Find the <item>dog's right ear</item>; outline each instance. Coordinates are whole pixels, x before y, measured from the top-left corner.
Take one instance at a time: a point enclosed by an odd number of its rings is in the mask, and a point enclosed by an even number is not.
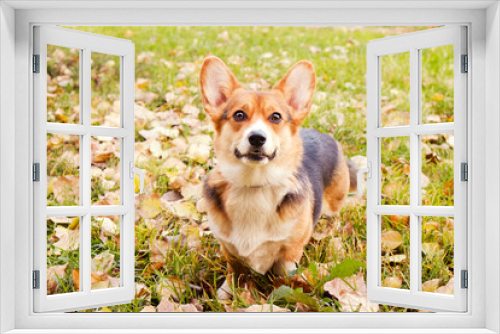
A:
[[[205,111],[206,111],[215,123],[222,113],[220,106],[226,103],[233,91],[241,86],[235,77],[222,60],[214,56],[206,58],[203,63],[200,75],[200,82],[202,98]]]

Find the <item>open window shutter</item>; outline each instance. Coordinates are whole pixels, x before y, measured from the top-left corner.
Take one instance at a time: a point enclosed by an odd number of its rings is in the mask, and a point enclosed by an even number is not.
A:
[[[34,92],[34,222],[34,268],[33,275],[35,312],[70,311],[131,302],[134,297],[134,110],[134,45],[130,41],[60,28],[41,26],[34,28],[33,86]],[[100,178],[108,198],[102,199],[102,190],[93,189],[94,178]],[[99,240],[96,244],[90,236],[95,233]],[[109,77],[120,78],[113,82],[106,82]],[[100,169],[101,174],[93,174]]]
[[[462,277],[467,269],[466,249],[467,197],[467,182],[462,180],[462,163],[467,163],[466,120],[467,100],[467,65],[466,28],[455,26],[438,28],[371,41],[367,48],[367,156],[372,168],[367,184],[367,264],[368,298],[372,301],[382,304],[419,309],[449,311],[466,311],[467,290],[462,287]],[[432,185],[437,175],[425,175],[424,168],[439,168],[445,163],[452,170],[449,175],[439,175],[443,178],[450,177],[441,183]],[[449,67],[434,70],[434,77],[425,71],[436,56],[449,57]],[[403,68],[390,72],[390,56],[401,55],[409,74],[403,73]],[[398,162],[401,169],[388,171],[382,161]],[[409,116],[391,122],[387,114],[402,112],[408,116],[409,110]],[[394,90],[386,88],[392,84],[396,85],[405,80],[409,86],[409,92],[397,86]],[[402,96],[408,99],[408,108],[391,100]],[[449,259],[445,267],[434,266],[433,256],[440,260]],[[436,156],[433,161],[434,149],[439,146],[448,158]],[[435,109],[447,107],[448,116],[434,115]],[[399,172],[402,176],[402,181],[387,185]],[[434,201],[428,198],[440,190],[442,198]],[[408,154],[408,158],[400,158],[402,146]],[[409,267],[409,276],[402,273],[405,266]],[[385,186],[393,188],[388,196]],[[426,185],[427,178],[431,178],[431,185]],[[453,87],[447,91],[442,86]],[[408,194],[402,194],[406,189]]]

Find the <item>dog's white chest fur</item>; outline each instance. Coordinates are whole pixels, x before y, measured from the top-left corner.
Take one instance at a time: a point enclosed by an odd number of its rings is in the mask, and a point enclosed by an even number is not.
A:
[[[228,242],[236,248],[240,257],[246,258],[252,262],[252,257],[259,257],[264,255],[259,247],[266,243],[273,242],[279,242],[289,237],[296,220],[292,221],[281,221],[277,212],[277,208],[280,202],[286,193],[286,188],[276,187],[269,187],[255,188],[243,187],[231,191],[225,204],[228,215],[232,223],[231,234],[227,237],[222,236],[218,233],[216,225],[213,229],[216,237]]]

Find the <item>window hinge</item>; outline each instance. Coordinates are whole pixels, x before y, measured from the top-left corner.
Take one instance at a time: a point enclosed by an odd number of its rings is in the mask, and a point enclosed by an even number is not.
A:
[[[468,164],[466,163],[461,163],[461,181],[468,181]]]
[[[40,55],[38,54],[34,54],[33,57],[33,73],[40,73]]]
[[[38,270],[34,270],[33,273],[33,286],[32,284],[33,289],[40,289],[40,271]]]
[[[32,176],[32,180],[35,182],[39,182],[40,180],[40,164],[38,163],[34,163],[33,165]]]
[[[468,73],[468,56],[464,54],[462,54],[461,57],[461,73]]]
[[[463,289],[467,289],[468,287],[468,271],[466,270],[462,270],[461,273],[461,288]]]

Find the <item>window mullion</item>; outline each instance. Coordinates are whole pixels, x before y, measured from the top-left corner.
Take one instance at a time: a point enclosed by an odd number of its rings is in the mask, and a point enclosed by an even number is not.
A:
[[[419,284],[421,275],[420,266],[420,244],[419,240],[420,220],[419,216],[414,212],[419,203],[420,193],[420,150],[419,135],[414,132],[419,123],[420,93],[420,69],[419,50],[413,47],[410,51],[410,126],[411,130],[410,135],[410,290],[412,294],[418,293],[421,284]]]
[[[90,214],[91,198],[91,136],[90,132],[91,118],[91,52],[89,48],[84,48],[82,52],[83,58],[81,69],[82,87],[81,97],[82,105],[81,111],[82,125],[86,128],[86,132],[82,137],[82,148],[80,173],[82,178],[80,178],[82,193],[81,202],[87,213],[83,218],[83,223],[81,227],[80,246],[81,251],[80,276],[83,282],[83,292],[90,295],[91,289],[91,218]]]

